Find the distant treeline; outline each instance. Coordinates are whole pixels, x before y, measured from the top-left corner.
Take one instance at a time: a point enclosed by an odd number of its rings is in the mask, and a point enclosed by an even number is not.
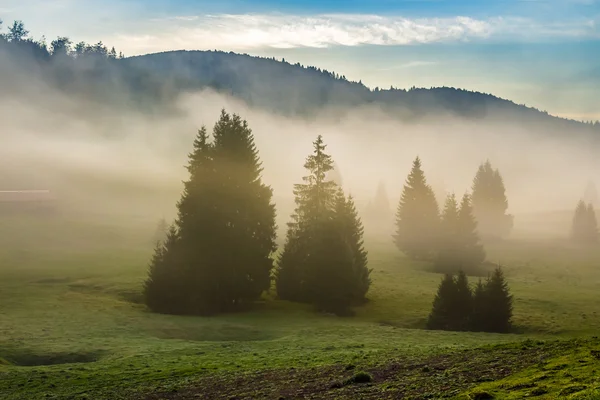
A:
[[[16,20],[0,40],[0,52],[5,53],[0,59],[4,74],[12,74],[21,79],[11,80],[3,79],[3,93],[18,92],[25,82],[36,76],[45,82],[70,94],[80,94],[120,107],[125,104],[145,109],[166,107],[180,93],[209,88],[238,97],[253,106],[285,115],[304,116],[321,112],[325,106],[333,113],[337,111],[343,114],[349,107],[373,106],[398,119],[417,122],[423,119],[448,114],[474,120],[484,120],[504,124],[508,122],[547,134],[551,132],[599,132],[600,128],[598,121],[585,123],[549,116],[546,112],[523,106],[485,93],[473,92],[449,87],[400,89],[392,87],[388,89],[368,88],[360,82],[349,81],[344,75],[315,67],[291,64],[286,61],[218,51],[173,51],[126,58],[114,48],[107,48],[101,41],[95,44],[73,43],[69,38],[60,37],[50,42],[32,39],[22,22]]]

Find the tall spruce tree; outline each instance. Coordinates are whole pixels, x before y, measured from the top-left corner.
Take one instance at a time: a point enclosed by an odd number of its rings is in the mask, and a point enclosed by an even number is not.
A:
[[[571,238],[575,243],[582,244],[592,244],[598,242],[598,229],[596,216],[592,204],[586,205],[584,201],[580,200],[576,208],[573,219],[571,231]]]
[[[507,214],[508,204],[504,183],[501,175],[498,170],[493,168],[489,160],[480,165],[473,182],[472,193],[472,203],[475,217],[478,222],[480,235],[485,238],[494,239],[505,237],[512,230],[513,220],[512,215]]]
[[[168,238],[164,247],[157,250],[151,266],[146,291],[147,306],[156,311],[183,314],[210,314],[242,308],[258,298],[270,285],[270,275],[273,265],[270,257],[275,248],[275,208],[271,202],[272,190],[262,183],[260,164],[252,133],[246,122],[237,115],[230,115],[223,110],[213,130],[214,143],[208,143],[208,135],[205,128],[200,129],[194,143],[194,150],[189,156],[188,170],[191,178],[184,183],[184,191],[178,204],[178,216],[173,229],[176,239]],[[168,305],[152,298],[154,293],[176,291],[178,301]],[[160,285],[162,290],[149,290]],[[159,269],[169,272],[158,274]],[[154,264],[164,266],[155,269]]]
[[[424,173],[421,167],[421,161],[419,157],[414,160],[412,169],[406,180],[396,214],[396,232],[394,239],[396,246],[411,258],[418,259],[431,259],[435,254],[438,246],[439,224],[439,208],[434,194],[431,188],[427,183]]]
[[[279,265],[276,275],[276,282],[277,294],[281,299],[293,301],[309,301],[306,295],[305,280],[305,268],[310,247],[315,238],[318,222],[330,213],[334,204],[338,187],[336,183],[327,179],[327,173],[333,169],[333,161],[330,155],[325,153],[326,146],[320,134],[313,144],[314,149],[313,154],[307,157],[304,167],[309,171],[309,175],[303,177],[303,183],[294,185],[294,191],[296,207],[289,223],[284,248],[279,258]]]
[[[332,167],[331,157],[324,152],[325,146],[320,135],[314,143],[314,153],[308,157],[304,167],[311,173],[303,179],[305,183],[295,185],[296,209],[291,221],[288,225],[288,233],[285,246],[279,260],[279,267],[276,278],[277,290],[279,297],[287,300],[308,302],[316,305],[319,309],[337,313],[347,313],[350,306],[363,302],[370,283],[370,271],[367,267],[367,260],[362,241],[363,229],[351,197],[346,198],[341,190],[333,181],[327,180],[326,174]]]

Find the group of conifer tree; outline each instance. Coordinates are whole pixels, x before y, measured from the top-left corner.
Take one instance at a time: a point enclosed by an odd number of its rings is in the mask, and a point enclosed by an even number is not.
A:
[[[512,305],[513,299],[503,274],[502,269],[498,266],[485,282],[479,281],[474,290],[470,287],[465,273],[461,270],[456,277],[450,274],[446,274],[440,284],[427,323],[427,328],[438,330],[494,332],[503,333],[509,332],[512,326]]]
[[[512,217],[506,214],[507,204],[504,185],[498,170],[492,168],[488,161],[480,166],[473,183],[472,196],[465,194],[459,204],[454,194],[450,194],[445,201],[444,208],[441,213],[434,193],[427,181],[418,156],[414,161],[412,169],[406,180],[396,214],[396,231],[394,238],[396,246],[408,256],[418,260],[433,261],[438,272],[455,273],[461,270],[469,272],[477,270],[486,257],[481,241],[481,236],[490,237],[501,237],[508,233],[512,223]]]
[[[571,234],[571,238],[574,243],[588,245],[598,243],[599,235],[597,221],[594,208],[592,203],[586,204],[584,200],[580,200],[575,210],[572,223]]]
[[[314,153],[307,158],[305,166],[309,173],[302,184],[295,185],[296,209],[288,228],[287,240],[275,272],[272,256],[276,249],[275,206],[272,201],[272,189],[261,181],[261,165],[251,129],[237,114],[230,115],[223,110],[213,129],[211,141],[205,128],[199,129],[187,167],[190,177],[184,184],[184,191],[177,205],[178,213],[176,220],[169,228],[165,239],[157,244],[144,289],[146,303],[151,310],[163,313],[204,315],[243,309],[249,306],[270,289],[274,271],[278,295],[283,299],[311,303],[323,310],[340,313],[365,300],[370,283],[367,255],[362,243],[363,229],[351,197],[346,197],[339,186],[325,176],[333,169],[333,160],[326,153],[321,136],[314,143]]]

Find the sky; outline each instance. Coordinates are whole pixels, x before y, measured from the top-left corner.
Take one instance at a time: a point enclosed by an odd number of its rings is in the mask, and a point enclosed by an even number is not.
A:
[[[129,56],[171,50],[200,50],[217,49],[279,58],[328,69],[371,87],[397,88],[450,86],[489,93],[557,115],[582,120],[600,119],[600,0],[303,0],[214,1],[197,0],[0,0],[0,17],[6,23],[22,19],[34,38],[44,35],[49,41],[58,36],[69,36],[73,41],[104,42]]]

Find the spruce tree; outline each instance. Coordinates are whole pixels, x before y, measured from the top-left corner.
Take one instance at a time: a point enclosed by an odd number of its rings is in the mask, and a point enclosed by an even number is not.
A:
[[[591,202],[587,207],[587,226],[589,242],[592,243],[598,243],[598,225],[596,216],[594,208]]]
[[[458,206],[455,194],[450,194],[446,199],[443,212],[442,213],[440,227],[439,252],[435,262],[435,268],[437,272],[448,273],[454,273],[462,268],[461,249],[461,243],[459,229],[459,215]]]
[[[169,226],[166,221],[165,218],[161,218],[158,222],[155,233],[153,238],[153,242],[154,244],[158,243],[162,243],[166,240],[167,234],[169,230]]]
[[[464,271],[469,272],[475,272],[485,260],[486,255],[478,234],[478,225],[474,216],[469,195],[465,194],[463,197],[458,215],[458,236],[460,243],[460,249],[461,265]]]
[[[473,182],[472,193],[472,198],[474,214],[478,222],[480,234],[485,238],[495,239],[504,237],[509,233],[512,228],[512,216],[507,214],[508,204],[504,183],[501,175],[498,170],[493,168],[489,160],[480,165]]]
[[[337,194],[335,210],[335,217],[340,225],[339,228],[344,235],[352,251],[352,268],[349,272],[353,275],[352,284],[353,289],[352,300],[352,304],[362,304],[366,299],[366,295],[371,283],[370,275],[371,271],[367,266],[367,252],[364,248],[364,240],[363,242],[364,229],[360,218],[357,213],[353,198],[350,194],[346,199],[342,190],[340,189]]]
[[[176,226],[172,224],[169,228],[164,242],[157,242],[152,259],[150,263],[148,279],[144,282],[144,296],[145,302],[152,311],[164,313],[177,313],[181,308],[186,307],[184,294],[181,290],[181,286],[183,282],[184,267],[183,260],[178,257],[178,251],[177,247],[179,240],[178,232]]]
[[[472,310],[470,318],[470,330],[478,332],[485,331],[486,327],[486,318],[490,313],[487,307],[488,303],[486,293],[486,287],[480,278],[473,292]]]
[[[575,243],[582,244],[592,244],[598,242],[598,230],[596,216],[592,204],[586,205],[584,201],[580,200],[576,208],[573,219],[571,231],[571,238]]]
[[[262,183],[260,164],[252,133],[247,124],[237,114],[232,116],[223,111],[213,130],[214,143],[208,143],[208,135],[205,128],[200,129],[194,143],[194,150],[189,156],[188,170],[191,178],[184,183],[184,191],[177,205],[178,215],[173,229],[176,239],[168,239],[163,248],[157,248],[150,270],[146,291],[147,305],[155,311],[183,314],[210,314],[238,309],[247,305],[258,298],[270,285],[270,275],[273,264],[270,257],[275,248],[275,209],[271,201],[272,193],[270,188]],[[160,286],[176,291],[179,300],[169,304],[151,299],[156,291],[148,288]]]
[[[389,235],[389,231],[392,227],[394,214],[391,207],[385,184],[381,181],[378,185],[374,198],[370,201],[365,209],[365,215],[367,224],[369,223],[378,229],[376,230],[386,231]]]
[[[263,183],[261,178],[262,168],[252,132],[246,121],[236,114],[230,115],[223,110],[214,130],[213,160],[215,164],[216,184],[214,209],[219,225],[213,234],[221,244],[220,252],[214,256],[215,265],[220,271],[220,278],[217,282],[220,289],[217,301],[224,310],[239,308],[259,298],[262,293],[270,288],[273,261],[271,256],[276,249],[275,205],[272,201],[272,189]]]
[[[421,164],[420,158],[418,157],[414,160],[412,169],[406,180],[396,214],[396,232],[394,239],[396,246],[411,258],[418,259],[429,259],[434,256],[438,246],[439,222],[439,210],[435,196],[431,188],[427,183]]]
[[[501,267],[497,267],[487,281],[485,288],[485,302],[486,314],[483,323],[484,330],[488,332],[493,332],[504,333],[509,332],[512,326],[513,303],[513,299],[503,273]]]
[[[276,278],[277,292],[282,299],[312,303],[320,309],[340,314],[347,313],[350,306],[363,302],[370,285],[370,271],[367,267],[367,254],[363,246],[363,228],[351,197],[346,198],[341,189],[332,181],[327,179],[326,173],[332,169],[332,158],[324,152],[325,146],[320,135],[314,143],[314,153],[308,157],[304,167],[311,173],[303,179],[305,183],[295,185],[296,209],[288,228],[286,243],[279,260],[279,267]]]
[[[279,258],[276,279],[277,294],[281,299],[293,301],[309,301],[306,295],[305,282],[305,268],[310,247],[315,239],[318,223],[330,213],[334,204],[338,187],[335,182],[327,179],[327,173],[333,169],[333,161],[330,155],[325,153],[326,146],[320,134],[313,144],[314,149],[313,154],[307,157],[304,167],[309,171],[309,175],[303,177],[303,183],[294,185],[294,191],[296,208],[289,223],[284,248]]]
[[[438,290],[433,302],[432,309],[427,322],[427,328],[434,330],[452,330],[453,326],[453,317],[455,313],[454,306],[457,295],[457,289],[455,280],[451,274],[445,274],[438,288]]]
[[[456,330],[462,331],[469,330],[470,324],[470,319],[473,308],[473,294],[468,282],[467,276],[464,271],[460,270],[455,281],[456,289],[456,297],[454,303],[453,328]]]

